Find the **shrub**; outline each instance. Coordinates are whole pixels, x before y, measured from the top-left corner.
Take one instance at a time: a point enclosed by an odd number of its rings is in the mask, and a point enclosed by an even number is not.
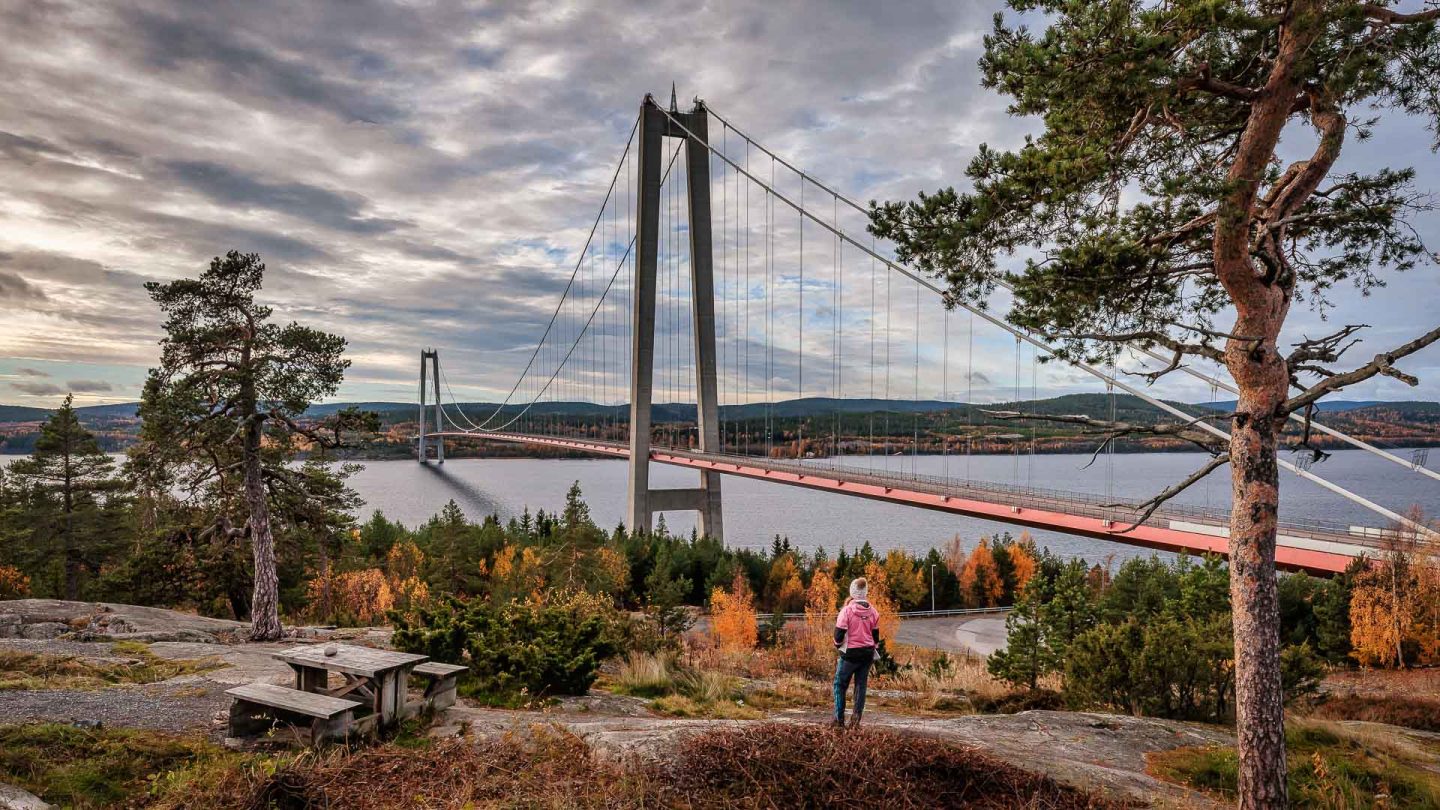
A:
[[[813,807],[843,804],[850,807],[882,807],[894,810],[941,807],[1010,808],[1104,808],[1121,806],[967,748],[928,738],[864,729],[841,733],[811,724],[761,724],[691,737],[679,745],[673,760],[663,767],[659,781],[664,790],[662,806],[713,807]]]
[[[580,592],[568,592],[546,602],[531,602],[476,600],[464,603],[451,597],[435,609],[419,609],[413,619],[392,613],[396,626],[393,643],[402,650],[427,654],[442,661],[460,661],[462,650],[469,660],[471,690],[496,697],[522,695],[585,694],[596,679],[601,661],[619,651],[623,620],[607,602]]]
[[[27,598],[30,594],[30,578],[17,568],[6,565],[0,565],[0,600]]]

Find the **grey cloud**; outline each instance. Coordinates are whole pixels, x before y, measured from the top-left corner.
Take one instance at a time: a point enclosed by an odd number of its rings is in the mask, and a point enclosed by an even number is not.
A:
[[[0,252],[0,267],[36,279],[43,279],[67,283],[90,284],[103,279],[106,273],[104,266],[97,262],[48,251],[18,251],[14,252]]]
[[[33,396],[50,396],[68,393],[65,387],[52,383],[41,383],[11,382],[10,387],[19,392]]]
[[[396,221],[362,216],[365,200],[358,195],[339,193],[307,184],[291,182],[268,182],[219,163],[200,161],[175,161],[165,164],[169,174],[176,180],[195,189],[211,200],[226,205],[241,207],[255,206],[270,209],[334,229],[359,234],[375,234],[392,230],[403,224]]]
[[[67,151],[41,139],[19,135],[10,132],[0,131],[0,156],[30,164],[34,163],[38,159],[49,159],[69,156]]]
[[[284,58],[252,42],[260,39],[259,32],[225,27],[221,18],[197,7],[192,14],[165,15],[144,10],[122,12],[145,63],[170,75],[186,77],[203,76],[214,89],[233,94],[275,98],[326,111],[348,121],[389,122],[404,116],[399,105],[366,90],[358,83],[348,83],[318,75],[314,65],[297,58]]]
[[[0,300],[13,302],[26,301],[42,301],[46,299],[44,292],[16,273],[0,271]]]
[[[77,380],[70,380],[65,383],[72,392],[89,393],[109,392],[115,390],[113,385],[107,381],[99,380],[93,380],[79,379]]]
[[[16,369],[16,373],[29,377],[48,378],[52,375],[43,371],[32,368],[24,367]]]

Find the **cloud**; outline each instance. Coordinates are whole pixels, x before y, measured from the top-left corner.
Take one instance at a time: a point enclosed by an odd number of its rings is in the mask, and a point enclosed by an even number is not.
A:
[[[77,393],[94,393],[109,392],[115,390],[113,385],[107,381],[79,379],[65,382],[70,391]]]
[[[52,383],[11,382],[10,387],[19,392],[33,396],[53,396],[69,393],[65,387]]]
[[[26,45],[0,54],[0,304],[0,356],[112,367],[79,373],[116,380],[155,361],[160,316],[141,284],[197,274],[228,248],[260,252],[269,266],[263,297],[282,322],[293,319],[348,337],[353,364],[344,396],[413,389],[417,348],[438,344],[458,393],[473,398],[503,397],[550,319],[647,91],[664,94],[675,79],[682,105],[694,94],[769,146],[857,200],[901,199],[958,182],[980,143],[1013,148],[1036,124],[1007,116],[1004,98],[980,87],[977,58],[999,0],[924,0],[895,4],[829,4],[820,0],[622,3],[407,4],[385,0],[269,1],[201,5],[165,0],[100,5],[72,0],[0,4],[0,31]],[[778,222],[772,280],[756,236],[750,304],[776,312],[777,341],[804,322],[805,392],[827,389],[832,345],[852,364],[840,382],[848,396],[868,393],[875,320],[859,313],[869,305],[868,271],[848,249],[843,294],[832,300],[830,240],[807,228],[803,319],[793,222]],[[1388,314],[1365,345],[1390,346],[1431,324],[1440,281],[1433,272],[1399,277],[1362,305]],[[1371,143],[1346,146],[1356,165],[1415,165],[1421,188],[1440,188],[1428,140],[1386,118]],[[938,332],[939,322],[907,327],[914,289],[902,283],[882,338],[896,352],[893,385],[914,392],[909,346]],[[776,391],[794,390],[802,361],[796,345],[778,345],[768,371]],[[721,342],[727,357],[767,358],[759,325],[746,335],[728,321]],[[735,226],[735,175],[717,164],[716,214]],[[973,385],[1001,389],[1015,382],[1001,349]],[[620,292],[592,329],[613,336],[624,322],[628,299]],[[738,288],[734,243],[717,240],[723,289]],[[633,199],[624,189],[610,238],[632,216]],[[742,154],[737,133],[712,124],[712,137]],[[839,208],[846,230],[863,234],[864,218]],[[1440,397],[1440,380],[1428,378],[1410,395]],[[1326,327],[1297,309],[1296,328],[1319,332]],[[1337,290],[1338,317],[1361,299]],[[1051,375],[1056,390],[1089,384]],[[684,336],[677,322],[665,322],[662,337]],[[832,314],[846,334],[832,344]],[[1433,221],[1418,225],[1440,243]],[[755,228],[765,217],[756,193]],[[722,318],[741,309],[721,302]],[[942,384],[926,376],[920,392]]]
[[[0,270],[0,300],[11,302],[22,301],[43,301],[46,297],[43,291],[17,274]]]
[[[48,378],[51,376],[49,373],[33,368],[24,367],[16,369],[16,373],[28,377]]]

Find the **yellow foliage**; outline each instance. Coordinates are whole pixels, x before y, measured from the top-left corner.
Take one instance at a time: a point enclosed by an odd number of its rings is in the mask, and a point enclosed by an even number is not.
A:
[[[716,587],[711,594],[711,632],[720,648],[726,651],[751,651],[758,643],[758,627],[753,595],[743,573],[737,573],[729,591]]]
[[[30,581],[28,577],[15,567],[0,564],[0,599],[13,599],[29,597],[30,592]]]
[[[868,601],[879,615],[879,630],[881,638],[893,645],[901,622],[898,606],[891,593],[885,568],[878,562],[872,562],[867,565],[865,573],[868,587]]]
[[[407,540],[393,545],[386,555],[386,571],[392,581],[403,580],[419,576],[425,560],[425,554],[413,541]]]
[[[545,589],[544,564],[535,548],[527,547],[517,553],[515,547],[507,544],[496,553],[490,575],[491,596],[501,600],[516,599],[523,600],[528,598],[537,601]]]
[[[1383,559],[1357,575],[1353,586],[1350,605],[1352,657],[1364,666],[1440,665],[1440,556],[1440,545],[1428,534],[1401,526],[1389,541]],[[1408,517],[1422,526],[1426,521],[1417,509]],[[1407,651],[1413,649],[1412,660],[1407,660]]]
[[[915,559],[902,549],[893,549],[884,556],[883,564],[890,593],[894,598],[898,605],[913,607],[920,605],[928,593],[928,583],[925,573],[918,568]]]
[[[614,596],[624,592],[629,583],[630,569],[626,559],[619,551],[607,546],[597,550],[593,564],[592,587],[598,592]]]

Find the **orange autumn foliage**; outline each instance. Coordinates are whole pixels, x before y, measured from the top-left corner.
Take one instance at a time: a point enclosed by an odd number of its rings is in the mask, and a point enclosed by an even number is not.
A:
[[[1352,657],[1364,666],[1399,666],[1440,664],[1440,540],[1433,525],[1417,507],[1409,511],[1407,524],[1395,526],[1392,535],[1386,539],[1384,553],[1376,563],[1357,575],[1352,588],[1350,609]]]
[[[898,606],[891,592],[885,568],[878,562],[871,562],[866,567],[865,575],[868,586],[868,601],[879,614],[879,627],[880,637],[888,644],[893,644],[901,622]]]
[[[819,567],[812,576],[811,583],[805,594],[805,642],[810,652],[817,661],[828,661],[833,647],[833,633],[839,590],[828,567]]]
[[[1019,594],[1036,572],[1038,562],[1032,552],[1033,542],[1027,532],[1021,534],[1020,541],[1009,546],[1009,551],[1015,585],[1015,593]]]
[[[737,572],[729,591],[716,587],[711,594],[711,633],[720,648],[728,652],[742,652],[754,649],[758,641],[758,624],[753,594],[743,574]]]
[[[0,599],[15,599],[28,597],[30,593],[30,581],[28,577],[15,567],[0,564]]]
[[[1003,598],[1004,586],[998,572],[988,538],[982,538],[967,558],[958,576],[962,595],[970,607],[993,607]]]
[[[370,625],[383,621],[387,612],[394,607],[394,594],[383,572],[375,568],[317,576],[308,583],[307,594],[309,601],[319,609],[322,618],[350,624]]]

